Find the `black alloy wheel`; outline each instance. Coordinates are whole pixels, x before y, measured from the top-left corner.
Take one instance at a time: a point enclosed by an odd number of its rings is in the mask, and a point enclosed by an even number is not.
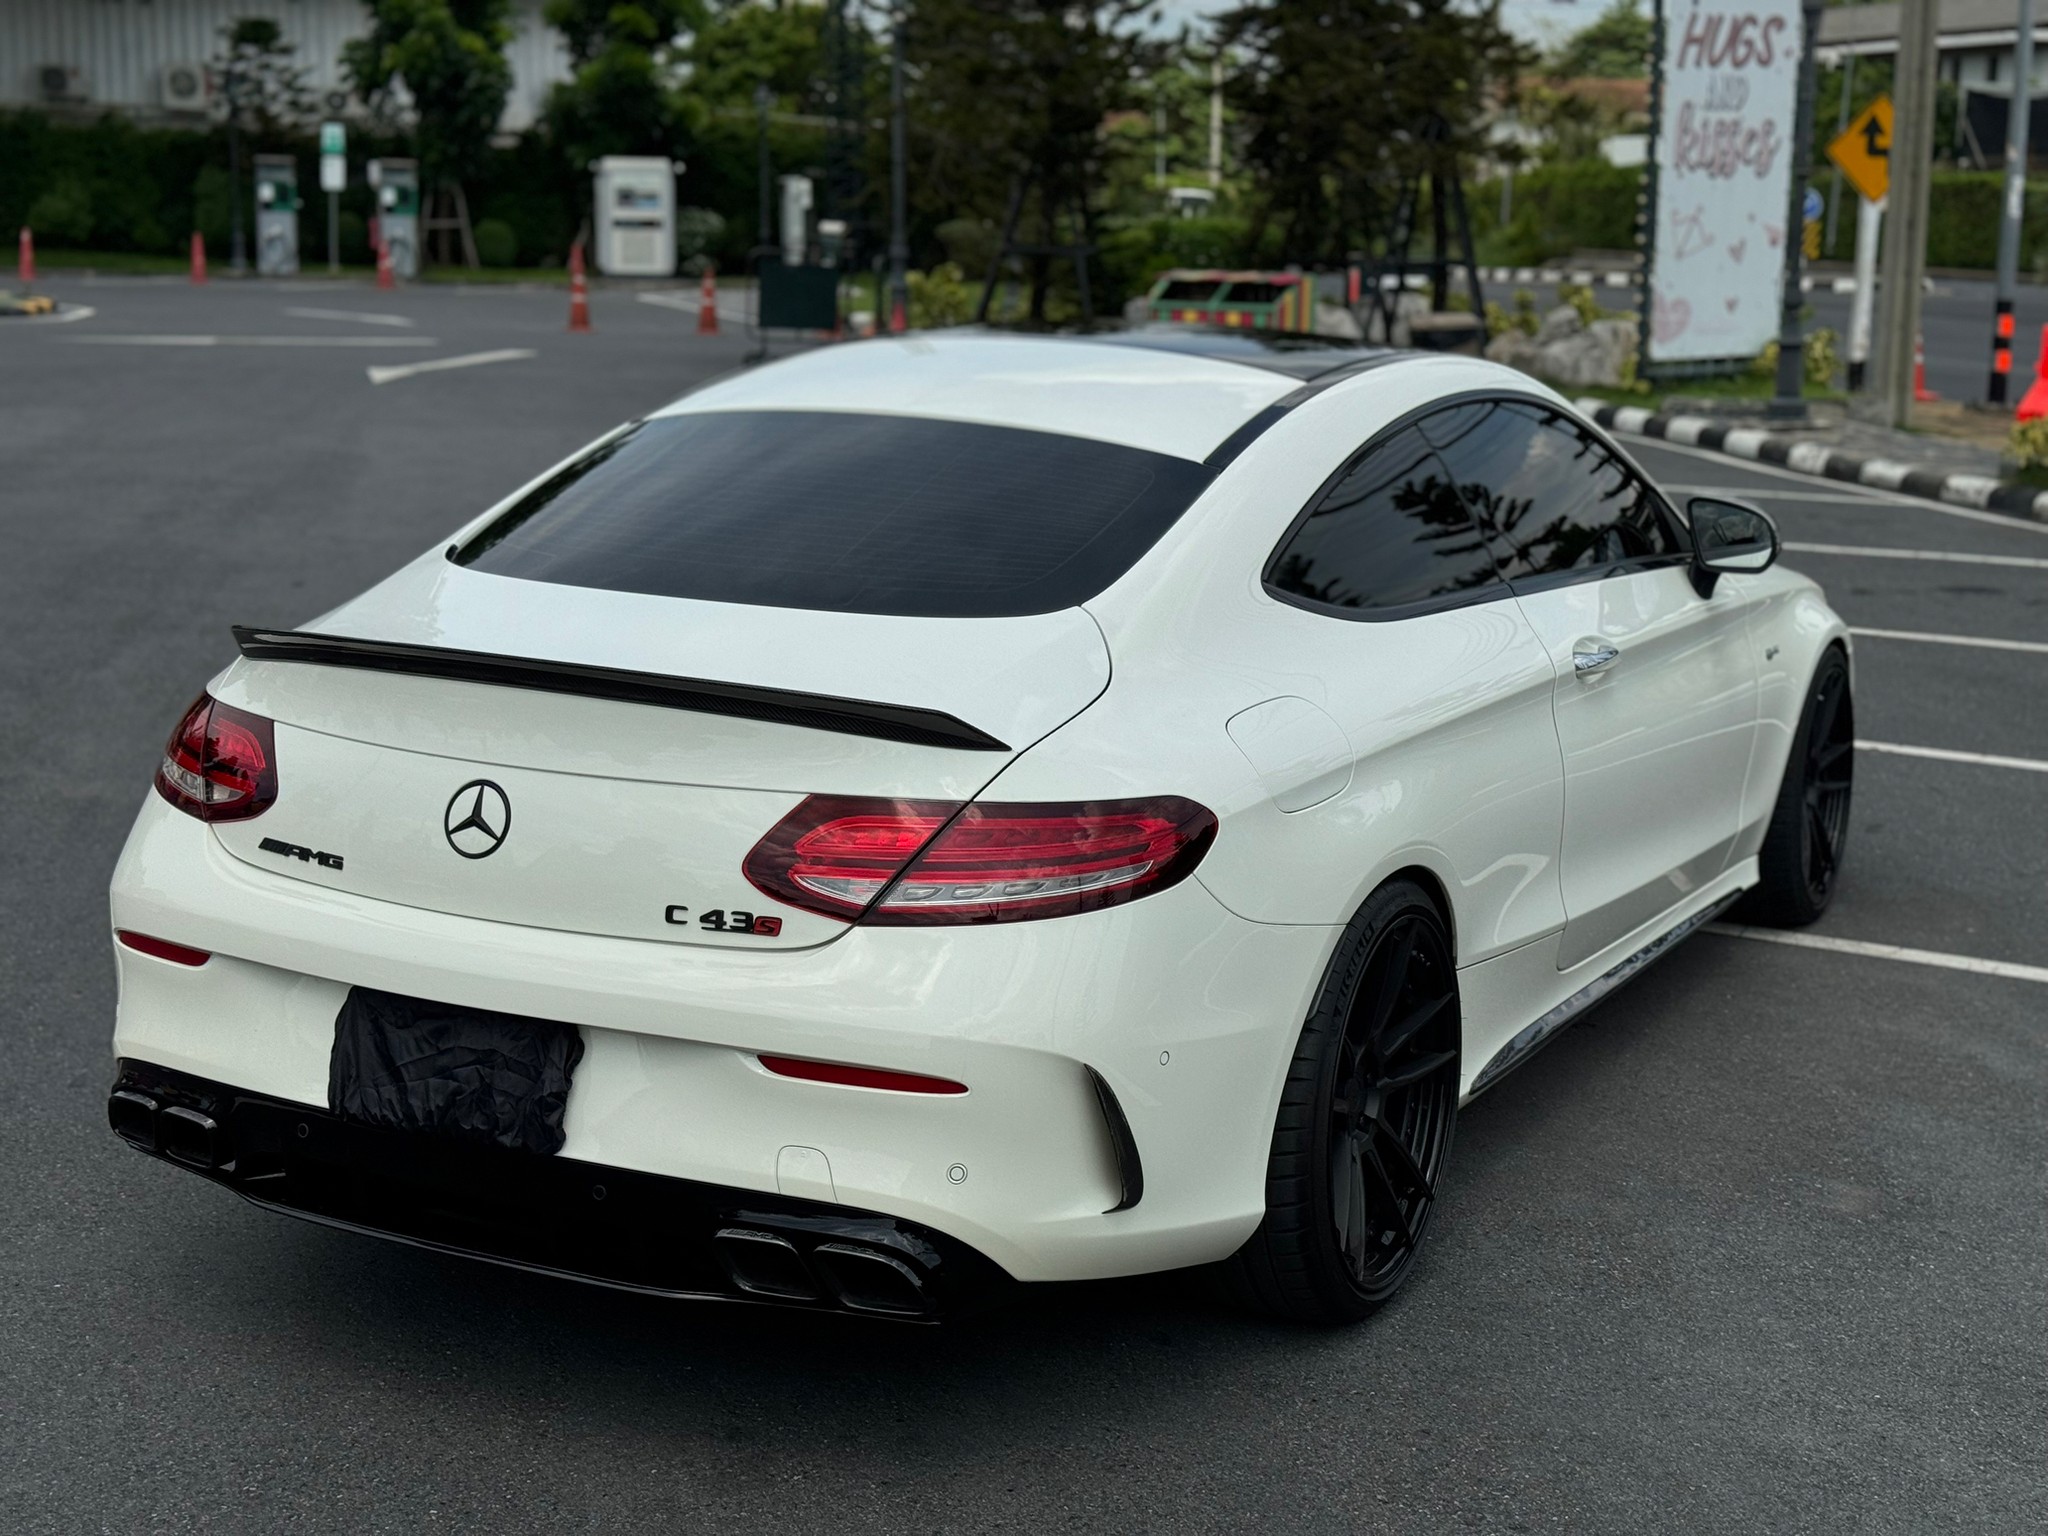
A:
[[[1849,826],[1854,758],[1854,713],[1847,662],[1841,649],[1830,647],[1817,665],[1759,856],[1759,882],[1736,911],[1741,920],[1772,926],[1795,927],[1813,923],[1826,909],[1839,886]]]
[[[1848,700],[1848,677],[1845,667],[1825,668],[1812,702],[1812,722],[1808,736],[1803,783],[1804,832],[1801,868],[1810,902],[1824,908],[1833,892],[1847,835],[1853,770],[1853,713]]]
[[[1460,1016],[1454,959],[1446,927],[1428,893],[1404,879],[1376,890],[1340,939],[1315,1010],[1305,1023],[1282,1095],[1269,1159],[1266,1218],[1226,1268],[1226,1278],[1241,1299],[1268,1313],[1303,1322],[1355,1322],[1391,1300],[1412,1269],[1435,1205],[1452,1138],[1459,1094]]]
[[[1339,1050],[1336,1081],[1328,1113],[1329,1206],[1334,1240],[1343,1255],[1348,1277],[1362,1299],[1376,1307],[1392,1296],[1416,1254],[1436,1196],[1436,1185],[1447,1156],[1458,1094],[1458,1051],[1455,977],[1441,929],[1428,915],[1412,910],[1388,926],[1374,942]]]

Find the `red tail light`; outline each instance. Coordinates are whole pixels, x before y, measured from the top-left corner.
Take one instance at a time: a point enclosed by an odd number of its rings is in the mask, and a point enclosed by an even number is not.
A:
[[[278,790],[272,721],[231,707],[202,694],[185,713],[169,739],[155,781],[157,790],[170,804],[207,822],[257,817],[275,801]]]
[[[893,1091],[945,1095],[965,1094],[968,1090],[965,1085],[954,1081],[920,1074],[764,1054],[757,1058],[768,1071],[777,1075],[804,1080]]]
[[[211,957],[210,952],[173,943],[156,937],[127,930],[117,930],[117,937],[124,946],[152,957],[191,967],[203,966]]]
[[[962,809],[949,802],[912,802],[811,796],[755,846],[743,866],[753,885],[779,900],[829,916],[868,924],[915,925],[1005,922],[1057,916],[1120,904],[1179,882],[1197,866],[1213,837],[1218,823],[1207,809],[1179,797],[1071,804],[973,804]]]

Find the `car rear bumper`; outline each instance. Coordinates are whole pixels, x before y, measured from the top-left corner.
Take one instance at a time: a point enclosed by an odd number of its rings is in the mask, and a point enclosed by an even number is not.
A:
[[[871,1212],[359,1125],[327,1112],[139,1062],[121,1061],[109,1100],[109,1123],[131,1146],[226,1186],[259,1206],[331,1225],[512,1266],[659,1296],[777,1304],[926,1322],[957,1316],[993,1299],[1012,1283],[996,1264],[944,1234]]]
[[[1281,1082],[1334,930],[1251,923],[1228,912],[1195,881],[1105,912],[990,928],[851,930],[835,942],[802,951],[752,952],[559,932],[444,914],[320,887],[253,868],[224,851],[204,826],[150,796],[113,878],[113,925],[208,951],[212,959],[188,968],[116,945],[120,987],[114,1054],[277,1102],[326,1110],[335,1017],[351,985],[577,1025],[585,1048],[569,1096],[560,1161],[880,1214],[955,1239],[1019,1281],[1088,1279],[1176,1268],[1228,1256],[1263,1215],[1267,1157]],[[922,1074],[968,1085],[966,1094],[929,1095],[797,1080],[765,1069],[764,1052]],[[1142,1161],[1143,1197],[1129,1204],[1131,1151]]]

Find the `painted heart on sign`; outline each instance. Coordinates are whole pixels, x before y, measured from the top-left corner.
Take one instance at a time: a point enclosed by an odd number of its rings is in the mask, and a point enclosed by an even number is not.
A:
[[[1781,244],[1783,233],[1782,227],[1766,223],[1763,227],[1769,244],[1772,248],[1776,248]]]
[[[1667,301],[1660,292],[1654,299],[1652,322],[1653,334],[1658,341],[1670,341],[1681,335],[1688,329],[1691,318],[1691,307],[1689,301],[1682,298]]]
[[[1742,261],[1746,248],[1746,236],[1745,239],[1729,243],[1727,250],[1730,257],[1738,263]]]
[[[1725,306],[1729,313],[1733,314],[1739,306],[1740,300],[1739,296],[1731,295],[1724,299]]]

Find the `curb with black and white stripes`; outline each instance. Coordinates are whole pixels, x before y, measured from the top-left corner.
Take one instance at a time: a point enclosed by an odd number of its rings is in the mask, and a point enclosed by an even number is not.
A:
[[[2048,522],[2048,492],[1980,475],[1942,472],[1880,457],[1866,457],[1810,440],[1724,423],[1707,417],[1658,413],[1644,407],[1617,406],[1586,397],[1575,402],[1579,411],[1604,428],[1722,453],[1731,457],[1770,464],[1803,474]]]
[[[1480,269],[1481,279],[1487,282],[1525,286],[1532,285],[1550,286],[1567,283],[1583,287],[1634,288],[1638,282],[1638,274],[1631,270],[1568,269],[1557,267],[1494,267]],[[1843,295],[1856,293],[1857,285],[1854,276],[1837,276],[1822,280],[1810,274],[1802,274],[1801,291],[1810,293],[1819,288],[1827,292]]]

